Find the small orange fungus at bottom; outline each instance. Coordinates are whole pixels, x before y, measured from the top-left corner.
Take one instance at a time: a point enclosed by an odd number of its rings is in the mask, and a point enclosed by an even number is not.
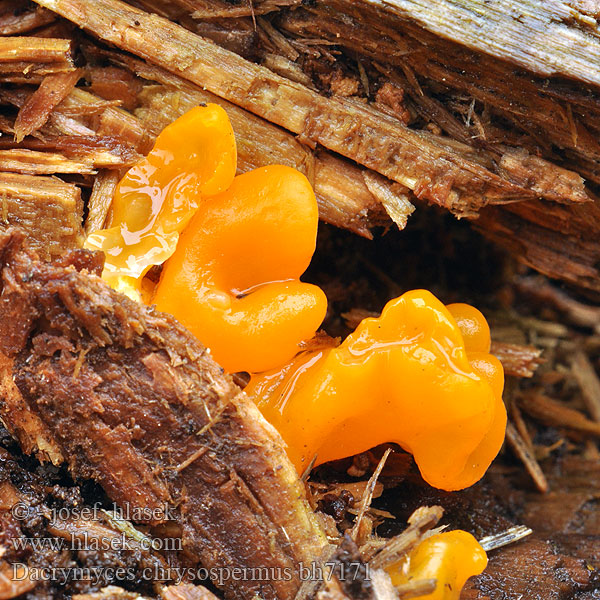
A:
[[[424,579],[437,579],[436,589],[431,593],[415,597],[416,600],[459,600],[462,589],[469,578],[483,572],[487,565],[487,555],[481,546],[473,536],[465,531],[455,530],[434,535],[422,541],[405,560],[386,568],[393,584],[397,586]]]

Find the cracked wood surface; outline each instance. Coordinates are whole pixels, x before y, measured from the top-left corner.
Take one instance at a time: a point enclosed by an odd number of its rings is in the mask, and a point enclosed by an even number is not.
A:
[[[210,42],[174,23],[131,7],[117,0],[38,0],[38,4],[49,8],[99,37],[179,75],[299,135],[305,143],[323,145],[408,187],[419,197],[437,203],[463,215],[473,215],[482,205],[507,203],[539,196],[535,182],[512,181],[510,175],[495,167],[488,157],[467,145],[423,131],[410,130],[396,119],[357,101],[339,97],[326,98],[313,90],[276,74]],[[562,197],[562,201],[584,201],[589,200],[581,179],[576,175],[568,197]]]

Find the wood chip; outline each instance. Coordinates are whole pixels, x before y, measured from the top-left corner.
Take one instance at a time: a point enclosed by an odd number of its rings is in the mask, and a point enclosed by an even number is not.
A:
[[[515,400],[513,394],[509,394],[511,398],[510,405],[510,412],[514,425],[522,440],[530,452],[530,453],[534,454],[535,450],[532,439],[518,404]]]
[[[422,580],[418,580],[405,584],[396,587],[396,592],[401,600],[409,600],[407,599],[431,594],[435,591],[437,584],[437,579],[424,579]]]
[[[270,21],[264,18],[258,18],[257,21],[258,25],[266,34],[275,47],[289,60],[293,62],[299,58],[300,54],[278,30],[274,28]]]
[[[72,600],[145,600],[145,598],[137,593],[126,590],[117,586],[107,586],[96,592],[93,592],[81,594],[75,594],[72,596]]]
[[[420,542],[423,533],[431,529],[438,523],[444,512],[441,506],[434,506],[430,507],[421,507],[414,512],[409,519],[409,527],[400,534],[382,544],[372,545],[368,543],[360,549],[364,559],[367,560],[372,568],[383,568],[399,560]]]
[[[119,168],[135,164],[142,157],[124,140],[115,136],[85,135],[65,135],[63,136],[47,137],[43,139],[27,138],[19,144],[19,148],[25,150],[34,150],[40,152],[58,152],[70,159],[85,162],[97,168],[107,167],[112,168]],[[9,141],[0,139],[0,149],[10,149],[13,144]]]
[[[590,414],[594,421],[600,422],[600,380],[594,368],[587,355],[581,351],[577,351],[574,356],[571,364],[572,368],[572,372],[581,389],[583,399]]]
[[[368,481],[361,481],[359,482],[352,482],[327,484],[315,482],[309,482],[308,485],[311,491],[311,496],[314,501],[317,502],[327,495],[332,493],[339,496],[341,492],[346,491],[350,493],[354,499],[362,498],[367,490],[369,483]],[[373,500],[380,497],[384,489],[383,484],[377,482],[373,488],[372,495]]]
[[[82,247],[83,242],[83,233],[81,225],[83,216],[83,204],[81,199],[80,190],[77,186],[49,177],[22,175],[0,172],[0,229],[6,229],[12,226],[23,227],[28,233],[29,241],[43,259],[62,256],[67,249]]]
[[[22,564],[10,564],[3,560],[0,563],[0,597],[6,600],[19,597],[33,590],[37,584],[28,567]]]
[[[71,45],[71,41],[67,39],[60,39],[18,36],[20,37],[12,37],[0,38],[0,62],[3,63],[27,61],[45,63],[64,62],[72,65],[72,60],[70,55]]]
[[[396,183],[396,188],[393,192],[390,188],[389,180],[377,174],[370,171],[364,171],[365,183],[370,192],[380,201],[389,216],[399,229],[404,229],[407,223],[408,217],[413,213],[415,209],[414,205],[410,202],[411,195],[408,189]]]
[[[139,152],[145,154],[151,149],[151,143],[147,131],[136,117],[130,113],[118,107],[106,105],[104,99],[86,90],[75,88],[72,92],[56,109],[55,116],[59,114],[68,116],[79,111],[79,114],[93,112],[93,118],[89,121],[80,119],[79,123],[88,125],[98,136],[108,136],[117,137]],[[95,110],[104,103],[104,110]]]
[[[35,132],[45,124],[50,114],[57,105],[71,92],[81,75],[79,69],[70,72],[50,75],[44,78],[37,90],[30,96],[18,113],[14,126],[15,136],[17,143],[22,141],[24,137]]]
[[[25,174],[38,175],[44,175],[60,173],[66,174],[70,173],[89,174],[93,174],[96,172],[91,164],[87,162],[82,162],[69,159],[63,155],[57,153],[47,152],[41,152],[25,149],[13,149],[9,150],[0,150],[0,171],[6,171]]]
[[[565,406],[559,402],[538,393],[528,393],[521,398],[520,405],[528,414],[546,424],[554,427],[570,429],[586,434],[600,436],[600,423],[589,420],[582,414],[578,411]]]
[[[375,471],[369,480],[367,485],[363,493],[360,503],[356,519],[350,534],[353,540],[357,541],[362,521],[372,501],[378,479],[389,455],[393,449],[388,448],[383,455]]]
[[[133,111],[137,107],[138,103],[137,97],[142,87],[141,81],[137,78],[128,70],[109,66],[110,67],[87,67],[87,73],[91,81],[89,91],[105,99],[116,101],[125,109]]]
[[[340,584],[336,578],[332,577],[325,581],[325,587],[317,593],[316,600],[353,600],[343,592],[341,588]]]
[[[491,348],[490,352],[500,360],[504,368],[506,374],[518,377],[532,377],[537,368],[542,362],[541,356],[543,351],[532,346],[525,346],[517,344],[512,344],[500,342],[492,342]]]
[[[88,215],[85,224],[85,231],[87,235],[97,230],[104,228],[117,184],[120,178],[120,173],[113,170],[103,170],[95,177],[91,195],[88,202]]]
[[[518,277],[515,282],[516,288],[530,298],[544,304],[549,304],[559,310],[567,321],[577,326],[590,327],[600,332],[600,307],[578,301],[563,290],[558,288],[550,283],[546,278],[540,276]]]
[[[0,15],[0,35],[4,36],[21,35],[43,26],[51,23],[56,20],[56,15],[45,9],[38,6],[33,9],[23,13],[15,10],[9,10]]]
[[[160,593],[163,600],[218,600],[215,595],[203,586],[187,584],[181,584],[179,585],[163,587]]]
[[[509,444],[515,453],[525,466],[539,491],[543,493],[547,492],[549,488],[547,480],[540,466],[530,448],[520,435],[512,423],[510,421],[507,425],[506,438]]]
[[[191,16],[196,19],[236,18],[260,15],[279,10],[285,7],[291,7],[300,4],[302,0],[254,0],[250,3],[242,3],[235,5],[227,1],[221,0],[195,0],[193,4],[195,9]]]

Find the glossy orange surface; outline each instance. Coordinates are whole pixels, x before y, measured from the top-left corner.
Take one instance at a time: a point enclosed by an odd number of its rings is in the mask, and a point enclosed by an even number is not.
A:
[[[210,349],[216,361],[228,372],[244,371],[257,372],[282,366],[300,351],[299,343],[313,336],[325,316],[327,301],[321,288],[298,281],[310,262],[315,248],[318,222],[318,210],[315,197],[307,178],[292,167],[273,165],[237,176],[227,190],[204,201],[181,237],[176,251],[165,266],[153,300],[159,310],[173,314]]]
[[[391,578],[394,585],[403,585],[413,581],[428,579],[437,579],[435,592],[414,597],[417,600],[459,600],[462,589],[469,578],[483,572],[487,565],[487,555],[481,546],[473,536],[465,531],[455,530],[434,535],[421,542],[412,552],[407,559],[386,569]]]
[[[236,171],[236,150],[234,134],[225,111],[216,104],[208,104],[194,108],[165,128],[158,137],[150,154],[129,170],[118,184],[112,203],[112,222],[110,228],[93,232],[86,241],[86,248],[104,251],[106,259],[103,277],[113,287],[139,300],[143,276],[151,266],[163,263],[175,250],[179,236],[204,198],[220,193],[231,185]]]
[[[288,445],[288,454],[301,473],[316,455],[316,465],[359,453],[385,442],[395,442],[412,454],[425,480],[436,487],[451,491],[468,487],[481,478],[503,444],[506,422],[506,411],[502,400],[503,370],[498,360],[489,353],[489,330],[481,313],[464,305],[455,305],[449,310],[428,291],[415,290],[389,302],[378,319],[366,318],[338,348],[302,353],[285,367],[252,377],[245,391],[254,397],[262,413],[278,430]],[[471,329],[460,330],[467,316]]]

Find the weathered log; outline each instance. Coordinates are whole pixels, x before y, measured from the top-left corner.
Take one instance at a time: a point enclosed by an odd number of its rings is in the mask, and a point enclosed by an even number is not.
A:
[[[600,182],[600,147],[596,140],[600,127],[600,104],[598,93],[573,82],[553,81],[516,69],[515,65],[432,35],[405,15],[399,17],[393,8],[344,0],[319,0],[306,6],[283,10],[273,22],[289,39],[281,57],[294,67],[283,72],[292,77],[300,70],[290,59],[289,47],[298,49],[307,35],[342,47],[352,56],[363,55],[392,82],[402,82],[423,118],[447,131],[454,140],[406,128],[396,112],[394,118],[375,107],[336,96],[327,99],[312,89],[247,61],[174,24],[111,0],[100,0],[80,6],[77,0],[53,2],[53,9],[101,37],[264,117],[300,135],[302,142],[323,144],[407,186],[422,198],[441,204],[461,215],[484,217],[479,224],[485,233],[539,271],[599,292],[598,251],[592,216],[596,206],[559,206],[554,202],[593,199],[595,194],[583,185],[582,176]],[[466,93],[473,98],[464,126],[451,114]],[[472,106],[478,101],[499,117],[492,123],[484,123]],[[429,90],[418,85],[443,86],[442,102],[431,97]],[[184,15],[186,7],[179,1],[173,9]],[[522,140],[527,150],[513,148]],[[493,203],[510,205],[484,208]],[[417,89],[406,83],[417,81]],[[556,248],[564,239],[563,250]]]
[[[309,6],[293,11],[285,11],[275,20],[281,30],[288,35],[315,38],[338,44],[352,55],[375,61],[383,73],[422,101],[435,96],[435,102],[447,113],[458,105],[467,105],[459,131],[452,130],[442,116],[431,112],[425,117],[453,137],[496,153],[502,152],[505,144],[512,142],[523,144],[530,150],[579,174],[594,183],[600,183],[600,146],[597,141],[600,128],[600,89],[582,84],[581,73],[574,68],[566,74],[573,79],[549,79],[515,67],[508,55],[497,57],[471,50],[460,44],[463,35],[456,30],[452,39],[443,39],[418,26],[405,7],[419,3],[409,2],[401,3],[406,10],[401,17],[389,6],[373,3],[358,3],[345,0],[318,0]],[[567,281],[581,288],[600,292],[599,208],[597,200],[584,206],[562,206],[540,200],[533,200],[500,207],[488,207],[481,210],[477,225],[485,235],[509,250],[527,264],[547,275]],[[552,10],[555,3],[515,3],[523,5],[535,4],[540,12]],[[554,52],[553,41],[561,45],[563,41],[551,36],[546,42],[548,56]],[[521,34],[514,41],[527,50],[529,39]],[[597,39],[596,27],[591,21],[588,36]],[[417,77],[409,81],[405,74],[407,65]],[[563,183],[556,180],[547,182],[550,188]],[[477,1],[481,13],[485,4]]]
[[[598,181],[600,152],[597,134],[600,123],[600,96],[598,91],[573,80],[552,80],[517,68],[505,59],[470,50],[459,44],[461,38],[443,39],[418,26],[413,20],[401,18],[374,5],[344,0],[318,0],[298,10],[282,12],[275,22],[282,32],[291,37],[314,38],[336,44],[355,56],[363,56],[365,61],[374,60],[392,80],[400,78],[400,84],[419,102],[433,102],[444,107],[453,102],[461,102],[469,108],[454,130],[429,107],[425,118],[435,123],[450,136],[476,147],[492,148],[502,134],[509,138],[508,128],[513,127],[520,131],[519,145],[527,144],[527,135],[549,160],[558,161],[588,178]],[[494,129],[485,123],[477,123],[476,101],[491,113]],[[416,76],[410,81],[404,76],[407,66]],[[567,154],[561,157],[552,151],[553,144]],[[494,115],[503,117],[506,124],[497,123]]]
[[[569,202],[583,202],[590,199],[579,176],[572,175],[567,190],[553,189],[538,183],[535,170],[526,182],[518,175],[514,181],[510,169],[497,168],[491,157],[464,144],[425,132],[412,130],[396,119],[369,106],[340,97],[325,98],[311,89],[280,76],[208,41],[163,18],[130,7],[118,0],[96,0],[84,3],[79,0],[38,0],[38,4],[48,7],[99,37],[206,88],[210,91],[298,134],[309,144],[317,143],[356,161],[408,187],[418,196],[446,207],[461,215],[473,215],[482,205],[507,203],[537,197],[544,189],[551,199]],[[568,174],[564,171],[545,162],[546,170],[555,171],[554,179]]]

